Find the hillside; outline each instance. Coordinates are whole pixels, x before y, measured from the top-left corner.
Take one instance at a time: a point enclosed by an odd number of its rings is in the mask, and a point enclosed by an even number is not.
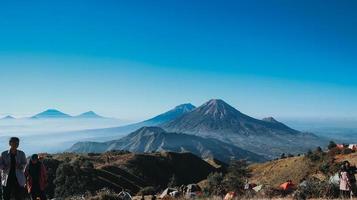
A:
[[[67,132],[64,134],[83,135],[96,135],[96,137],[101,139],[106,138],[106,140],[113,140],[130,133],[142,127],[147,126],[156,126],[160,124],[162,124],[175,119],[188,112],[192,111],[196,107],[191,104],[181,104],[168,111],[141,122],[131,124],[123,126],[113,127],[110,128],[92,129],[76,131]]]
[[[194,110],[183,115],[172,121],[159,125],[166,130],[172,132],[177,132],[213,138],[235,145],[241,148],[264,156],[267,158],[274,158],[283,153],[291,153],[295,154],[305,152],[309,149],[326,144],[326,140],[313,134],[300,132],[289,127],[279,122],[272,118],[261,120],[256,119],[242,113],[222,100],[218,99],[212,99]]]
[[[326,152],[322,153],[314,152],[310,157],[305,155],[281,159],[259,164],[254,164],[249,167],[252,171],[252,176],[250,182],[258,184],[268,185],[274,187],[278,187],[279,185],[287,180],[292,180],[294,184],[300,183],[303,178],[309,178],[313,177],[322,180],[328,180],[330,176],[338,171],[340,166],[343,161],[349,161],[353,165],[357,165],[357,153],[346,154],[338,154],[336,155],[332,152]]]
[[[99,153],[112,150],[125,150],[138,153],[149,152],[159,152],[163,151],[182,152],[190,152],[202,158],[215,158],[228,163],[232,159],[246,159],[253,162],[261,162],[266,160],[263,157],[248,151],[239,148],[233,145],[225,143],[213,138],[205,138],[197,136],[185,134],[167,132],[158,127],[144,127],[120,139],[102,143],[94,142],[80,142],[75,144],[68,150],[69,152],[86,153],[94,152]]]
[[[222,170],[211,165],[193,154],[187,153],[172,153],[168,152],[162,153],[155,153],[137,154],[119,151],[117,152],[109,152],[102,154],[73,154],[67,153],[45,156],[44,162],[49,171],[50,182],[53,183],[48,188],[47,194],[54,194],[55,189],[67,192],[67,188],[71,188],[71,195],[75,194],[74,188],[76,188],[76,181],[88,190],[96,191],[104,187],[119,192],[123,189],[128,190],[131,194],[135,194],[140,190],[145,187],[151,186],[158,189],[162,189],[166,188],[169,181],[174,175],[178,184],[186,184],[195,183],[205,179],[211,172]],[[92,184],[91,180],[96,180],[96,184]],[[67,184],[63,186],[60,181],[64,182]],[[67,182],[66,179],[71,179],[71,182]],[[76,165],[81,167],[76,169]],[[86,179],[87,176],[90,180]]]

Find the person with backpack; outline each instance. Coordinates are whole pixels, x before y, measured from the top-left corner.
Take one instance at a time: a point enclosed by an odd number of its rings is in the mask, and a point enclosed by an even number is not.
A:
[[[38,155],[37,154],[33,154],[25,169],[25,175],[27,179],[27,188],[28,192],[33,200],[37,200],[38,198],[41,200],[46,200],[45,189],[47,185],[47,173],[46,169],[44,165],[39,159]]]
[[[345,165],[342,165],[339,173],[340,179],[340,194],[341,198],[349,198],[351,194],[351,186],[349,177],[347,169]]]
[[[0,160],[0,168],[2,171],[1,175],[1,180],[3,188],[3,200],[10,200],[13,196],[16,200],[20,200],[24,199],[25,187],[26,180],[25,179],[24,170],[27,162],[26,157],[24,152],[18,149],[20,140],[16,137],[10,137],[9,143],[10,149],[6,151],[2,152]]]

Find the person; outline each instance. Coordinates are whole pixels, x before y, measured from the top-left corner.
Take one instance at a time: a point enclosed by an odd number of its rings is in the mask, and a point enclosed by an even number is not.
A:
[[[33,154],[25,169],[25,175],[27,179],[27,189],[32,199],[33,200],[37,200],[38,198],[41,200],[46,200],[45,189],[47,185],[47,173],[46,169],[44,165],[39,159],[38,155],[37,154]]]
[[[6,151],[2,152],[0,160],[0,169],[2,170],[1,177],[1,181],[3,188],[3,200],[10,200],[13,196],[16,200],[20,200],[24,199],[24,188],[26,180],[25,181],[24,169],[26,165],[26,157],[24,152],[18,149],[20,140],[16,137],[11,137],[9,141],[10,149]]]
[[[357,187],[355,175],[357,173],[357,169],[356,166],[351,166],[350,162],[349,161],[345,161],[344,163],[346,168],[348,177],[350,181],[350,183],[352,195],[356,195],[357,193]]]
[[[351,189],[350,182],[346,166],[344,165],[341,166],[340,175],[340,194],[341,198],[346,198],[350,197]]]

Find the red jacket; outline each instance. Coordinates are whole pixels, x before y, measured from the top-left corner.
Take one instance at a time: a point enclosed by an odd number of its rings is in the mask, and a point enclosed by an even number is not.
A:
[[[40,190],[43,191],[44,191],[47,185],[47,171],[45,166],[44,166],[42,162],[41,162],[40,179],[39,177]],[[25,171],[25,175],[27,180],[27,184],[26,185],[29,193],[33,192],[32,191],[32,178],[29,173],[29,163],[26,167]]]

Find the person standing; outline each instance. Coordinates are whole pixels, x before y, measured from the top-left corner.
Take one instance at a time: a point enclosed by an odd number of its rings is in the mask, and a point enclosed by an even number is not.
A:
[[[20,140],[16,137],[11,137],[9,141],[10,149],[6,151],[2,152],[0,160],[0,168],[2,171],[1,175],[1,179],[3,190],[3,196],[2,194],[4,200],[9,200],[14,197],[16,200],[24,200],[24,188],[26,180],[25,179],[24,170],[27,162],[26,157],[24,152],[18,149]]]
[[[43,163],[39,160],[39,156],[37,154],[33,154],[29,162],[26,167],[25,171],[25,175],[27,179],[27,183],[26,185],[29,193],[32,199],[33,200],[35,200],[39,198],[41,200],[46,200],[45,189],[47,185],[47,172],[45,167]]]
[[[343,198],[349,198],[350,196],[351,191],[351,187],[349,177],[348,172],[345,165],[343,165],[341,166],[340,175],[340,196]]]
[[[355,196],[357,192],[357,186],[355,174],[357,173],[357,169],[356,166],[351,166],[350,162],[348,161],[344,161],[345,165],[348,175],[348,177],[350,181],[351,191],[353,196]]]

